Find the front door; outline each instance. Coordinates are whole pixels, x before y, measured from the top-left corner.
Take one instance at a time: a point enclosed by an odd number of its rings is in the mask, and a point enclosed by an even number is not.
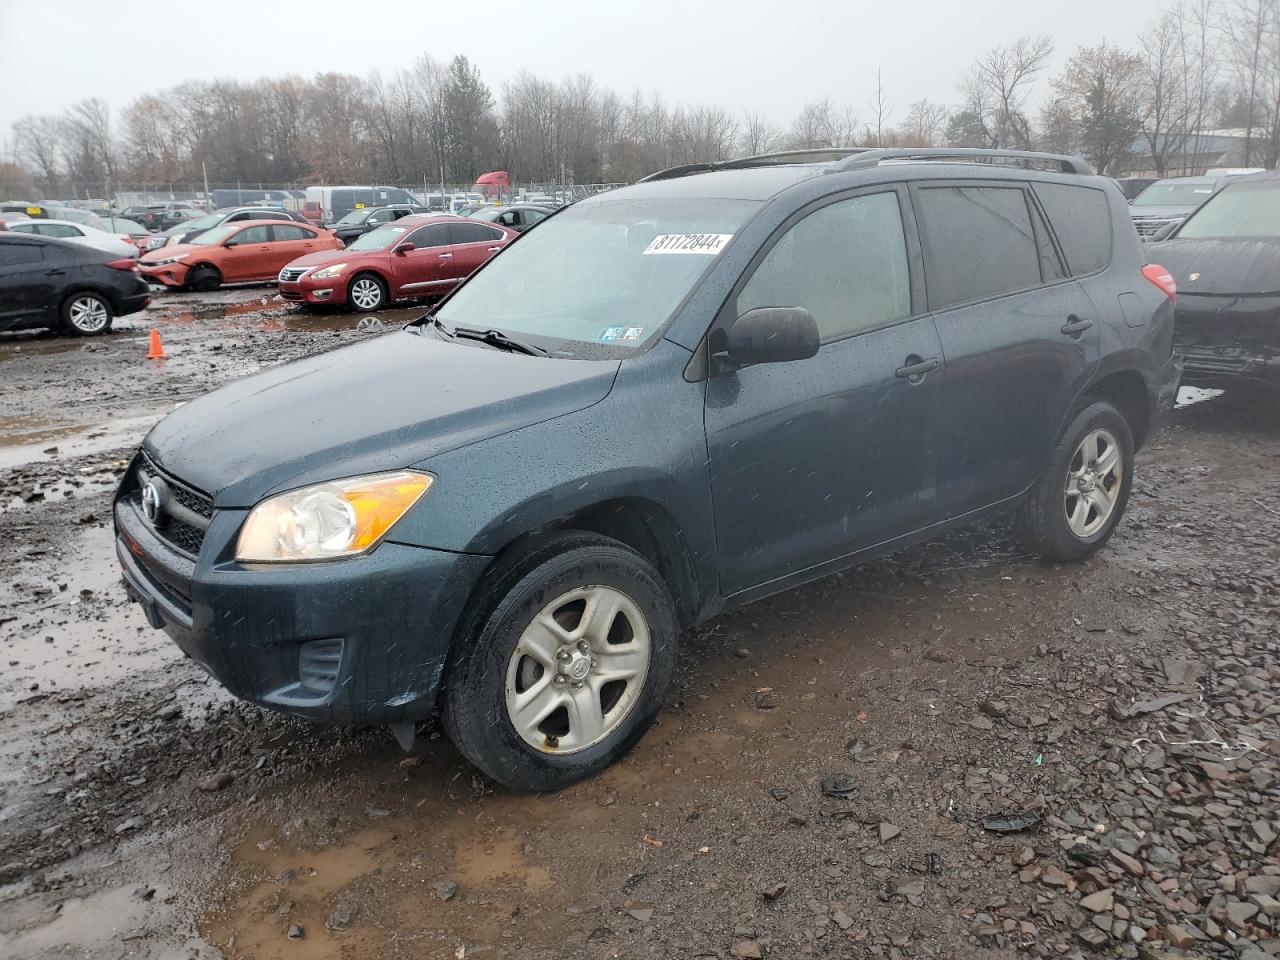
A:
[[[919,263],[914,227],[902,217],[906,191],[882,188],[878,191],[847,196],[803,212],[783,227],[725,307],[717,327],[759,307],[802,307],[814,315],[823,340],[817,355],[806,360],[713,371],[707,386],[705,416],[722,592],[727,596],[791,576],[924,526],[933,510],[942,352],[932,319],[925,315],[921,281],[911,263]]]
[[[273,268],[271,225],[255,225],[241,230],[229,239],[222,260],[221,271],[224,282],[237,282],[271,278],[278,273],[279,267]]]
[[[392,252],[390,262],[393,284],[392,298],[409,298],[431,296],[447,291],[452,284],[453,271],[450,226],[446,221],[422,226],[408,233],[399,243],[408,242],[414,244],[414,249],[403,253]]]
[[[959,516],[1013,497],[1028,487],[1041,469],[1075,394],[1099,359],[1099,324],[1093,304],[1081,285],[1068,276],[1033,198],[1022,184],[986,182],[919,184],[911,189],[924,249],[929,294],[946,364],[939,463],[939,496],[947,516]]]

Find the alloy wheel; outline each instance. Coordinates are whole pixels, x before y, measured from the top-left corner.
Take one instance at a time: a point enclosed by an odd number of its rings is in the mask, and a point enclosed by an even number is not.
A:
[[[525,628],[510,658],[506,674],[505,699],[508,717],[519,737],[542,753],[565,755],[581,751],[605,739],[623,721],[640,697],[650,667],[651,639],[647,620],[634,600],[615,588],[593,585],[570,590],[545,606]]]
[[[1068,527],[1078,537],[1084,539],[1092,536],[1105,527],[1115,510],[1122,486],[1124,466],[1119,443],[1111,432],[1101,427],[1086,434],[1077,448],[1069,466],[1064,491],[1064,506]]]
[[[67,315],[70,323],[79,333],[90,334],[101,332],[107,325],[109,318],[108,310],[105,304],[96,297],[86,295],[74,299],[70,304]]]
[[[379,305],[382,298],[381,288],[375,280],[365,277],[357,280],[352,284],[350,295],[351,299],[357,307],[363,310],[373,310]]]

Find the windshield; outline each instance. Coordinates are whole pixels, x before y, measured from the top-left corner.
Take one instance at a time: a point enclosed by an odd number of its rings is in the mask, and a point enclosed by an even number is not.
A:
[[[385,249],[398,240],[402,238],[408,230],[402,226],[384,226],[364,234],[354,240],[346,249],[354,251],[373,251]]]
[[[224,220],[224,215],[211,214],[185,221],[163,232],[170,236],[195,230],[207,230],[220,224]]]
[[[237,231],[240,226],[239,222],[213,228],[188,241],[189,243],[201,245],[217,245]]]
[[[651,343],[679,305],[759,204],[740,200],[661,200],[595,201],[550,218],[499,255],[441,306],[438,317],[449,326],[499,330],[518,338],[529,338],[558,355],[591,359],[625,357]]]
[[[1215,185],[1207,180],[1196,182],[1158,182],[1148,187],[1132,201],[1132,206],[1175,206],[1194,207],[1203,202],[1214,193]]]
[[[372,209],[366,209],[362,208],[353,210],[348,213],[336,222],[338,224],[363,224],[368,216],[372,213]]]
[[[1176,236],[1187,239],[1265,237],[1280,237],[1280,179],[1271,178],[1257,182],[1238,182],[1219,192],[1186,221]]]

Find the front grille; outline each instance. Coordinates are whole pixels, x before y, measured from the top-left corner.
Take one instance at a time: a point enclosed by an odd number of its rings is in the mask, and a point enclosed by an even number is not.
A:
[[[1178,223],[1182,218],[1149,218],[1145,219],[1134,219],[1134,225],[1140,237],[1144,240],[1150,239],[1162,228],[1170,224]]]
[[[294,282],[301,278],[302,275],[306,273],[309,268],[303,267],[286,267],[280,271],[278,279],[282,282]]]
[[[137,506],[142,514],[142,490],[148,482],[154,479],[162,481],[171,499],[170,503],[164,505],[152,527],[158,537],[179,551],[193,558],[198,556],[213,513],[213,499],[161,470],[148,455],[144,454],[137,470]]]

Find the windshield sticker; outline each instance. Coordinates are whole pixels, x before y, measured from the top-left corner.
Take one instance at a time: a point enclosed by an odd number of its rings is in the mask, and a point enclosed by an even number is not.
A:
[[[608,343],[617,342],[634,342],[643,339],[645,327],[610,327],[602,329],[595,339],[598,342]]]
[[[656,236],[644,251],[642,255],[671,254],[687,254],[716,255],[725,247],[732,238],[733,234],[672,234]]]

